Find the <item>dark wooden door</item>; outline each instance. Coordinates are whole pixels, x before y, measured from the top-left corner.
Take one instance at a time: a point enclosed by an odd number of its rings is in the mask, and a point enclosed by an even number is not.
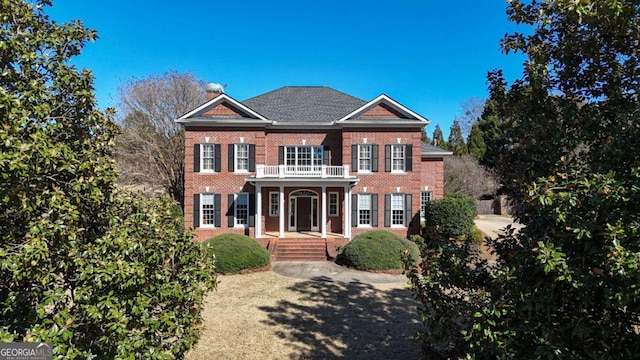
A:
[[[311,231],[311,197],[297,197],[297,211],[296,215],[297,219],[297,231]]]

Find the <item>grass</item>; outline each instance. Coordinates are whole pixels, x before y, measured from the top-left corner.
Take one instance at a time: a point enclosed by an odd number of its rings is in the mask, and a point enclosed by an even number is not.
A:
[[[421,326],[414,300],[406,284],[393,284],[371,285],[353,282],[347,283],[324,279],[302,280],[286,278],[269,271],[244,275],[221,275],[218,290],[208,295],[204,312],[204,329],[200,340],[187,356],[187,360],[208,359],[361,359],[420,359],[420,343],[414,336]]]

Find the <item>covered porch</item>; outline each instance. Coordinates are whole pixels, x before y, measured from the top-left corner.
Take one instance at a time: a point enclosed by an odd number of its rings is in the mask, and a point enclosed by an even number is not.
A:
[[[254,177],[247,179],[255,188],[256,209],[255,214],[255,237],[259,239],[285,239],[289,238],[302,239],[323,239],[334,238],[351,239],[351,201],[351,188],[359,180],[354,177],[318,178],[311,177],[279,178],[266,178]]]

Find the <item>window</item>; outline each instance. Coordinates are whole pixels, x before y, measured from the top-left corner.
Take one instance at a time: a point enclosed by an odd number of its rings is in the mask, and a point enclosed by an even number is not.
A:
[[[327,195],[329,195],[329,207],[328,211],[329,211],[328,215],[334,217],[338,216],[339,208],[338,204],[339,200],[339,194],[336,192],[331,192]]]
[[[391,168],[392,172],[405,172],[405,145],[395,144],[391,146]]]
[[[201,213],[200,226],[203,227],[215,227],[215,217],[216,213],[215,208],[215,194],[201,194],[201,204],[200,215]]]
[[[234,209],[235,217],[235,227],[247,227],[249,224],[249,201],[247,193],[240,193],[236,194],[234,203],[235,211]]]
[[[203,172],[215,172],[215,148],[214,144],[201,144],[200,148],[201,152],[200,157],[201,155],[201,169],[199,169]]]
[[[391,227],[398,226],[404,226],[404,194],[391,194]]]
[[[269,195],[269,216],[279,216],[279,193],[277,192],[270,192]]]
[[[372,149],[371,145],[358,145],[358,165],[357,172],[367,172],[371,171]]]
[[[358,194],[358,226],[371,226],[372,219],[371,212],[372,205],[371,202],[371,194]]]
[[[431,191],[422,191],[420,197],[420,219],[423,223],[426,219],[426,207],[428,202],[432,200],[432,196],[433,196]]]
[[[286,165],[303,167],[320,166],[323,164],[323,152],[324,150],[322,146],[285,146],[285,153]]]
[[[234,172],[249,172],[249,144],[235,144],[235,167]]]

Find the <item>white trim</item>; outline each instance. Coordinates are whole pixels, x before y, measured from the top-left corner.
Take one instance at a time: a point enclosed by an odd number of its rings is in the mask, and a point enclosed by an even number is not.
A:
[[[255,202],[256,200],[255,209],[255,220],[254,233],[256,238],[262,238],[262,189],[260,185],[255,185]],[[248,215],[251,216],[251,214]]]
[[[199,114],[224,102],[228,102],[235,107],[243,111],[249,115],[261,120],[265,122],[270,122],[268,119],[241,103],[226,94],[221,94],[215,98],[208,101],[191,111],[183,115],[174,121],[180,123],[188,122],[189,118],[193,117],[195,115]]]
[[[269,192],[269,213],[268,211],[269,217],[275,217],[279,216],[281,206],[280,203],[279,196],[279,192],[274,191],[270,191],[272,192]],[[276,201],[277,209],[276,214],[272,213],[272,196],[273,194],[277,195]]]
[[[316,206],[316,225],[318,226],[313,227],[313,218],[310,219],[310,223],[311,231],[319,231],[320,227],[320,219],[318,219],[320,212],[318,208],[320,204],[319,194],[315,191],[307,189],[299,189],[294,191],[289,194],[289,209],[288,214],[287,225],[288,231],[298,231],[298,203],[298,197],[305,197],[310,198],[310,205],[312,210],[313,208],[315,198]],[[302,195],[296,195],[296,193],[300,193],[302,192],[309,192]],[[292,214],[294,225],[291,224]],[[291,206],[292,200],[295,204],[293,207]]]
[[[215,195],[216,194],[207,192],[208,193],[203,193],[199,194],[200,198],[199,203],[199,228],[206,228],[208,229],[215,228]],[[213,214],[214,212],[212,224],[204,224],[204,213],[203,208],[204,204],[203,201],[203,197],[207,195],[212,197],[213,205]]]
[[[330,217],[338,217],[340,212],[340,201],[339,192],[338,192],[330,191],[332,192],[328,192],[328,200],[327,215]],[[332,194],[336,196],[336,204],[335,208],[336,212],[335,213],[331,213],[331,198]]]
[[[239,192],[241,193],[234,193],[234,207],[233,211],[234,211],[233,215],[234,221],[234,228],[243,228],[245,229],[249,227],[250,218],[251,214],[249,212],[250,207],[249,198],[249,193],[243,192]],[[247,213],[246,224],[238,224],[238,219],[237,214],[238,210],[237,207],[238,203],[237,199],[241,196],[242,196],[246,197]]]
[[[215,160],[216,156],[215,149],[215,143],[200,143],[199,150],[200,150],[199,159],[200,167],[199,172],[202,173],[215,173]],[[206,146],[211,146],[212,148],[212,160],[213,160],[211,169],[204,169],[204,147]]]
[[[382,94],[337,121],[338,123],[347,121],[351,118],[361,114],[370,109],[382,103],[384,103],[390,106],[395,110],[405,115],[409,115],[410,117],[414,117],[416,121],[424,122],[429,125],[430,121],[418,114],[399,103],[384,94]]]
[[[243,144],[234,144],[234,155],[233,153],[234,160],[234,169],[233,169],[235,173],[248,173],[249,171],[249,164],[250,160],[249,149],[249,144],[241,143]],[[239,169],[238,166],[238,150],[239,146],[242,146],[246,148],[246,151],[247,169]]]

